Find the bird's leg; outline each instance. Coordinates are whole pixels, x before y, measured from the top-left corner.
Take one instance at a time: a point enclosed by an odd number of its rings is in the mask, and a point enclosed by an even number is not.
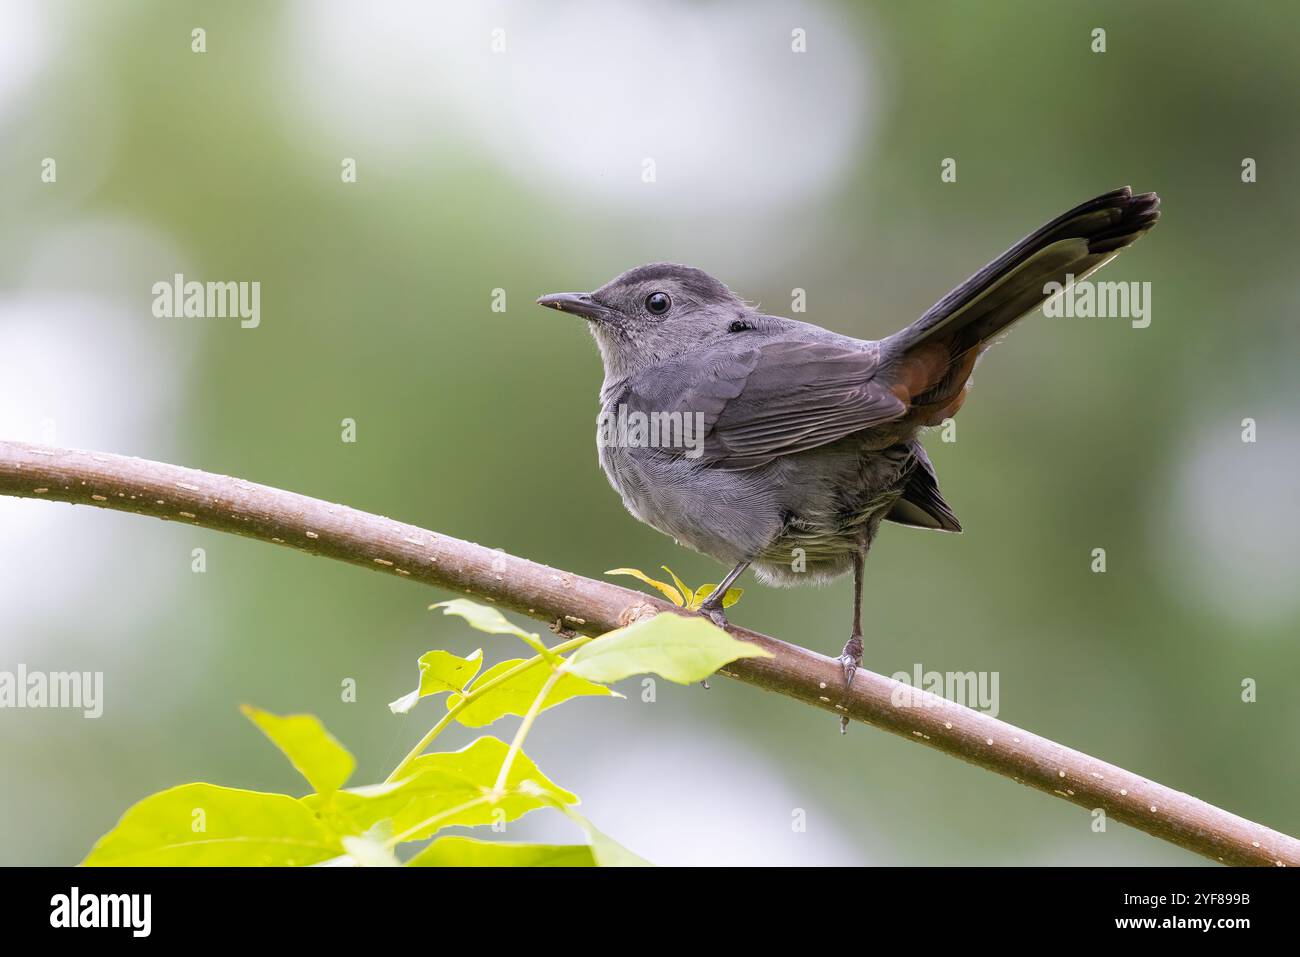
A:
[[[700,606],[699,612],[707,617],[717,626],[725,630],[729,627],[729,623],[723,611],[722,601],[730,587],[734,582],[748,567],[750,563],[746,561],[737,564]],[[707,679],[700,682],[701,686],[708,691],[709,685]]]
[[[844,673],[846,690],[851,686],[857,670],[861,663],[863,652],[861,617],[865,554],[865,549],[855,553],[853,557],[854,587],[853,618],[851,634],[839,659]],[[848,717],[842,716],[840,720],[841,735],[847,733]]]
[[[844,672],[846,687],[851,685],[857,669],[861,663],[863,651],[861,616],[864,569],[864,554],[859,551],[853,555],[854,593],[852,630],[850,637],[844,646],[842,654],[839,658]]]
[[[723,611],[722,604],[723,599],[730,587],[750,565],[750,561],[742,561],[731,570],[699,607],[699,612],[708,618],[717,626],[724,629],[728,628],[729,624]]]

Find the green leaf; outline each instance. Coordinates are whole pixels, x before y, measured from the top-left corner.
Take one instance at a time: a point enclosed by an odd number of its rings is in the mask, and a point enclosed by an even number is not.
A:
[[[686,684],[705,679],[726,664],[743,657],[772,657],[769,653],[750,643],[737,640],[704,618],[665,613],[611,632],[579,648],[563,667],[564,671],[598,682],[614,682],[635,674],[656,673],[671,681]]]
[[[547,657],[554,657],[537,633],[528,632],[511,623],[497,609],[464,599],[456,599],[428,606],[432,609],[441,608],[445,615],[455,615],[463,618],[475,629],[492,634],[508,634],[519,638],[535,650]]]
[[[671,602],[679,607],[684,606],[688,591],[684,590],[680,591],[673,586],[651,578],[642,571],[632,568],[619,568],[606,571],[606,575],[620,575],[633,577],[657,589],[667,597]]]
[[[688,610],[697,611],[708,597],[716,588],[717,584],[705,584],[696,590],[688,606]],[[745,591],[740,588],[729,588],[722,600],[722,607],[727,608],[737,603]]]
[[[492,634],[507,634],[519,637],[538,637],[534,634],[526,632],[506,619],[498,609],[463,599],[457,599],[437,603],[429,606],[430,610],[442,608],[444,615],[452,615],[461,617],[476,630]]]
[[[587,818],[571,808],[554,800],[553,796],[542,789],[533,787],[529,782],[525,782],[519,788],[526,793],[532,793],[567,816],[585,832],[590,843],[590,848],[597,866],[608,867],[630,867],[653,866],[647,861],[600,832]]]
[[[433,771],[454,775],[487,790],[494,786],[501,766],[509,750],[509,744],[491,735],[483,735],[461,749],[451,752],[437,752],[420,756],[412,763],[412,775]],[[567,791],[550,781],[526,754],[519,752],[516,756],[505,784],[507,788],[524,781],[531,781],[546,794],[563,804],[577,804],[577,796]]]
[[[355,761],[351,754],[329,733],[315,716],[306,714],[281,716],[244,704],[240,709],[285,755],[297,770],[304,776],[315,791],[323,793],[337,789],[345,783],[355,768]]]
[[[471,797],[481,792],[478,786],[442,772],[430,771],[409,776],[399,781],[336,791],[327,795],[309,794],[300,800],[333,832],[340,835],[361,836],[383,821],[390,821],[416,798],[445,791]]]
[[[82,864],[86,866],[273,866],[311,865],[340,855],[342,847],[306,806],[288,795],[256,792],[198,783],[179,786],[147,797],[127,810],[115,828],[101,837]]]
[[[549,845],[483,841],[468,837],[450,836],[437,839],[408,861],[408,866],[465,867],[591,867],[596,863],[592,848],[586,845]]]
[[[398,834],[437,814],[449,811],[491,792],[509,746],[491,735],[478,738],[460,751],[423,755],[411,764],[410,773],[403,781],[338,791],[328,795],[308,795],[301,802],[320,817],[325,826],[340,834],[359,836],[385,820],[393,822],[389,830]],[[475,825],[500,820],[510,821],[546,804],[561,806],[578,802],[577,796],[552,783],[523,752],[516,756],[506,783],[507,791],[528,780],[536,785],[527,792],[506,794],[494,805],[485,805],[460,812],[420,833],[426,837],[443,827],[459,824]],[[494,817],[494,807],[502,809]]]
[[[429,651],[418,660],[420,675],[419,685],[417,689],[389,704],[390,711],[399,714],[409,712],[422,697],[445,692],[458,693],[477,674],[482,662],[482,649],[477,649],[467,657],[461,657],[442,650]]]
[[[456,720],[469,727],[483,727],[507,715],[524,716],[546,682],[550,672],[546,664],[539,664],[522,672],[473,700],[456,714]],[[621,696],[607,688],[571,674],[563,674],[547,695],[541,710],[545,710],[573,697],[582,696]],[[469,688],[471,692],[522,663],[524,659],[513,659],[499,663],[480,675]],[[463,695],[455,694],[447,699],[447,706],[450,710],[461,701]]]
[[[413,779],[408,793],[412,798],[393,819],[393,833],[403,834],[433,817],[450,811],[490,792],[510,746],[496,737],[484,736],[457,752],[422,755],[412,765]],[[530,811],[549,804],[559,807],[577,803],[578,797],[551,782],[523,752],[516,755],[505,785],[506,793],[494,804],[483,804],[457,812],[429,827],[420,829],[403,839],[417,840],[430,836],[442,828],[455,825],[473,826],[517,819]],[[527,792],[516,790],[523,782],[531,782]]]
[[[692,594],[692,590],[666,565],[659,566],[670,575],[675,585],[679,591],[683,599],[687,599]]]

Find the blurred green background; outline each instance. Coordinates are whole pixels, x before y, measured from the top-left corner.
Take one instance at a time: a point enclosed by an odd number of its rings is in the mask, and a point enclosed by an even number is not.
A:
[[[531,305],[539,293],[592,288],[637,263],[665,258],[704,267],[774,313],[789,314],[792,288],[807,290],[808,320],[863,338],[890,334],[1019,237],[1077,202],[1124,183],[1163,195],[1162,223],[1103,278],[1152,282],[1152,322],[1029,318],[983,360],[952,444],[926,442],[965,534],[950,537],[887,526],[867,563],[867,668],[998,672],[1000,717],[1281,830],[1298,833],[1300,452],[1296,251],[1300,15],[1282,5],[959,3],[182,3],[53,4],[4,0],[0,28],[0,436],[133,454],[239,476],[385,514],[594,577],[615,566],[670,566],[690,582],[715,580],[720,569],[630,518],[598,469],[593,443],[599,357],[579,322]],[[360,759],[355,783],[380,779],[437,716],[437,704],[398,719],[385,704],[414,685],[416,656],[435,646],[467,652],[482,637],[425,609],[445,594],[243,539],[98,510],[0,500],[0,669],[103,670],[106,712],[0,711],[0,864],[74,863],[141,796],[189,780],[299,793],[304,785],[236,707],[315,712]],[[581,699],[543,716],[527,750],[609,835],[659,864],[1197,864],[1201,859],[1117,824],[1098,835],[1087,812],[868,727],[841,738],[830,715],[721,679],[708,691],[659,683],[656,702]],[[834,655],[845,639],[850,585],[777,592],[749,582],[733,620]],[[261,282],[261,324],[153,317],[151,285],[180,271],[189,279]],[[532,814],[511,836],[576,838],[568,825]],[[487,639],[489,659],[515,655],[505,639]],[[1241,182],[1242,158],[1258,161],[1259,182]],[[1245,417],[1258,421],[1258,442],[1240,441]],[[192,549],[206,549],[207,573],[191,572]],[[357,680],[358,702],[340,701],[344,678]],[[343,158],[356,159],[357,183],[341,182]],[[339,440],[346,417],[357,420],[358,442]],[[1258,681],[1258,702],[1241,702],[1245,678]],[[56,159],[57,182],[40,181],[44,158]],[[206,53],[191,52],[193,28],[206,30]],[[957,160],[957,182],[939,181],[947,157]],[[1106,29],[1106,53],[1090,51],[1095,27]],[[791,52],[793,29],[805,30],[807,53]],[[1100,546],[1109,570],[1089,571]]]

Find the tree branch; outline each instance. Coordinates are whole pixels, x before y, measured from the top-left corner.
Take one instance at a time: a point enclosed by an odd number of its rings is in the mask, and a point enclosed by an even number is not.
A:
[[[598,635],[644,616],[676,609],[664,601],[613,584],[584,578],[498,551],[340,505],[232,478],[137,458],[0,441],[0,494],[111,508],[250,537],[458,592],[582,633]],[[1108,817],[1226,864],[1300,865],[1300,841],[1092,757],[921,690],[907,687],[901,704],[895,704],[896,680],[861,669],[850,691],[845,691],[839,664],[832,658],[735,626],[731,633],[771,651],[773,658],[745,658],[728,665],[725,675],[919,742],[1086,809],[1103,809]]]

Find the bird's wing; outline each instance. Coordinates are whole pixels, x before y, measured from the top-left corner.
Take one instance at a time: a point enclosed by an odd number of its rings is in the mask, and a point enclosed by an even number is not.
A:
[[[872,381],[879,365],[876,351],[794,340],[775,340],[748,347],[730,343],[654,366],[629,382],[625,396],[629,411],[680,413],[703,430],[701,464],[729,470],[752,468],[781,456],[799,453],[898,418],[907,412],[907,405],[882,382]]]

